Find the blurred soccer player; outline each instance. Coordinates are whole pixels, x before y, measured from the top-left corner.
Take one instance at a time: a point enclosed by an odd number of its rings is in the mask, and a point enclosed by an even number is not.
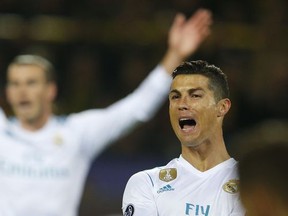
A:
[[[52,64],[40,56],[28,55],[17,56],[9,66],[7,73],[7,99],[15,114],[15,118],[5,124],[5,117],[1,124],[4,128],[0,132],[0,200],[1,212],[9,212],[14,216],[76,216],[86,176],[92,161],[111,143],[128,133],[135,126],[152,118],[155,113],[166,99],[171,81],[170,75],[174,67],[186,58],[195,52],[202,42],[209,35],[211,22],[211,13],[206,10],[199,10],[190,18],[186,20],[183,15],[177,15],[171,27],[168,37],[168,49],[161,62],[148,76],[132,94],[104,109],[95,109],[69,115],[64,118],[53,115],[52,106],[57,92],[57,88],[54,78]]]

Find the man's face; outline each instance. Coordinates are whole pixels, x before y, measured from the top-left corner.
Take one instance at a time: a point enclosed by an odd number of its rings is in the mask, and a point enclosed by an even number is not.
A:
[[[36,65],[14,65],[9,68],[7,78],[7,86],[6,90],[7,98],[17,118],[21,121],[29,122],[33,122],[38,120],[42,118],[46,115],[50,115],[51,110],[52,102],[55,96],[55,86],[51,83],[47,82],[45,75],[45,73],[42,68]]]
[[[218,111],[217,103],[216,103],[213,92],[208,88],[208,83],[209,79],[207,77],[200,75],[196,74],[194,75],[179,75],[175,77],[172,83],[171,90],[169,96],[170,105],[169,108],[170,120],[174,131],[176,135],[180,141],[182,145],[189,146],[198,146],[199,144],[207,139],[211,139],[214,131],[217,130],[214,128],[219,128],[219,121],[217,121]]]

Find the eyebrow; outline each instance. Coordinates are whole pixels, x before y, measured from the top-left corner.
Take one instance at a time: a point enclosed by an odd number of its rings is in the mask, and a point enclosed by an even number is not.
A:
[[[205,90],[201,87],[196,87],[198,88],[194,88],[188,89],[188,91],[189,93],[197,91],[204,91],[205,93]],[[174,93],[181,93],[176,89],[172,89],[169,93],[169,94]]]
[[[169,94],[176,93],[180,93],[178,90],[174,89],[172,89],[169,93]]]

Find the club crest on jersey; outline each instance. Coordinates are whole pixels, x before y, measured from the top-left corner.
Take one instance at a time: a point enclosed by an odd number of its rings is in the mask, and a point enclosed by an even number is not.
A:
[[[133,216],[134,214],[134,206],[131,204],[129,204],[126,208],[124,214],[124,216]]]
[[[163,181],[168,182],[173,180],[177,178],[177,169],[175,168],[164,168],[166,169],[161,169],[159,173],[159,179]]]
[[[228,193],[234,194],[238,192],[239,190],[239,180],[236,179],[232,179],[230,180],[223,185],[223,190]]]
[[[63,139],[61,135],[59,134],[55,134],[54,138],[53,139],[54,144],[58,145],[59,146],[63,144]]]

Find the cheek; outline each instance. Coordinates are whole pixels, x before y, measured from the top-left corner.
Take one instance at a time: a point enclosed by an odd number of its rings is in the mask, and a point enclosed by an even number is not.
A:
[[[217,110],[215,108],[211,107],[208,108],[205,108],[201,109],[201,118],[203,122],[205,122],[204,126],[205,125],[207,125],[207,127],[212,127],[210,126],[217,122]]]
[[[46,99],[47,97],[47,91],[45,91],[45,90],[41,88],[36,88],[38,89],[33,89],[33,90],[29,92],[29,95],[30,99],[39,100],[41,101]]]
[[[16,92],[10,89],[7,89],[6,92],[6,97],[8,102],[11,103],[15,102],[17,99],[16,100],[17,96]]]
[[[177,127],[178,121],[178,120],[175,116],[175,112],[171,109],[169,109],[169,112],[170,122],[173,128],[175,128],[176,125]]]
[[[174,115],[175,111],[174,112],[175,109],[173,105],[173,104],[170,103],[169,106],[169,114],[171,121]]]
[[[203,110],[205,112],[213,114],[213,115],[216,114],[218,109],[217,108],[217,104],[216,106],[215,102],[208,102],[210,101],[207,102],[200,107],[199,109]]]
[[[173,113],[174,112],[170,110],[169,113],[170,121],[172,125],[174,124],[175,120],[174,121],[175,118]]]

